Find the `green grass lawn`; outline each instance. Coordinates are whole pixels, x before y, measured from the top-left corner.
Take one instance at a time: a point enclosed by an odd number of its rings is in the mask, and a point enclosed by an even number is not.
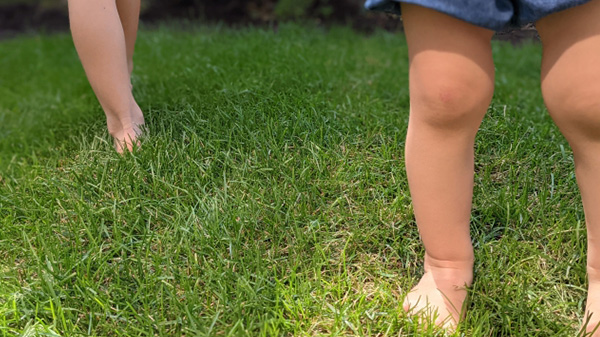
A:
[[[137,46],[134,93],[146,116],[150,131],[139,152],[121,156],[112,149],[102,112],[86,80],[69,35],[30,36],[0,42],[0,336],[442,336],[431,330],[425,332],[401,312],[402,297],[420,277],[423,251],[413,217],[403,162],[403,147],[408,115],[407,52],[403,36],[381,32],[367,37],[345,28],[321,29],[282,25],[279,30],[207,28],[142,30]],[[471,291],[470,310],[458,336],[575,336],[583,315],[585,295],[585,223],[574,176],[571,151],[544,109],[539,88],[540,45],[531,44],[516,48],[497,42],[493,45],[497,68],[496,95],[478,136],[472,233],[476,252],[476,279]]]

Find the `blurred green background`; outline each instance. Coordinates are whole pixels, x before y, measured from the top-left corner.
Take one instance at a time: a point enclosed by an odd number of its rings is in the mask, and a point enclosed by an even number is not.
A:
[[[271,25],[286,21],[301,21],[320,25],[339,24],[347,25],[362,31],[371,31],[378,27],[390,30],[398,29],[401,25],[400,20],[390,20],[387,14],[363,10],[363,0],[175,0],[142,0],[142,9],[141,18],[143,23],[152,24],[157,22],[187,19],[208,23],[220,22],[235,26],[256,25]],[[58,31],[68,29],[67,0],[0,0],[0,34],[14,34],[26,31]]]

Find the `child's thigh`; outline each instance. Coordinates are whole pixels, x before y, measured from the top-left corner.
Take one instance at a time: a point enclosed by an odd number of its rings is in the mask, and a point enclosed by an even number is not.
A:
[[[572,67],[581,69],[582,75],[589,72],[586,66],[591,67],[600,67],[596,51],[600,51],[600,0],[593,0],[586,4],[575,7],[549,15],[536,22],[536,27],[542,39],[544,49],[543,62],[543,68],[552,68],[557,62],[561,62],[565,58],[573,58],[568,60],[570,64],[577,59],[585,62],[585,67],[581,64],[572,64]]]

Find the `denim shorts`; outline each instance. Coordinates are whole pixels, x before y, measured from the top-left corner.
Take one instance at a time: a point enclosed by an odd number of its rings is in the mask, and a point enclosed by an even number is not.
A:
[[[500,30],[512,26],[521,26],[528,23],[534,22],[550,14],[586,3],[591,0],[366,0],[365,8],[400,14],[400,1],[407,3],[418,5],[438,11],[476,25],[493,30]]]

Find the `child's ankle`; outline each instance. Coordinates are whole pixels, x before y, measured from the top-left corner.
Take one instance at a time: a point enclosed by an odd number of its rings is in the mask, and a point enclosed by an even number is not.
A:
[[[588,265],[586,269],[587,269],[588,279],[591,281],[596,282],[600,282],[600,268],[593,267]]]
[[[466,258],[463,260],[445,260],[435,259],[430,256],[426,255],[426,260],[425,271],[433,274],[434,279],[440,280],[444,279],[446,283],[450,283],[459,286],[470,286],[473,281],[473,272],[474,258]]]
[[[425,256],[425,261],[426,265],[433,267],[444,268],[469,269],[473,269],[474,259],[474,255],[472,251],[469,253],[467,253],[462,256],[454,256],[450,258],[444,259],[438,257],[434,257],[426,252]]]

